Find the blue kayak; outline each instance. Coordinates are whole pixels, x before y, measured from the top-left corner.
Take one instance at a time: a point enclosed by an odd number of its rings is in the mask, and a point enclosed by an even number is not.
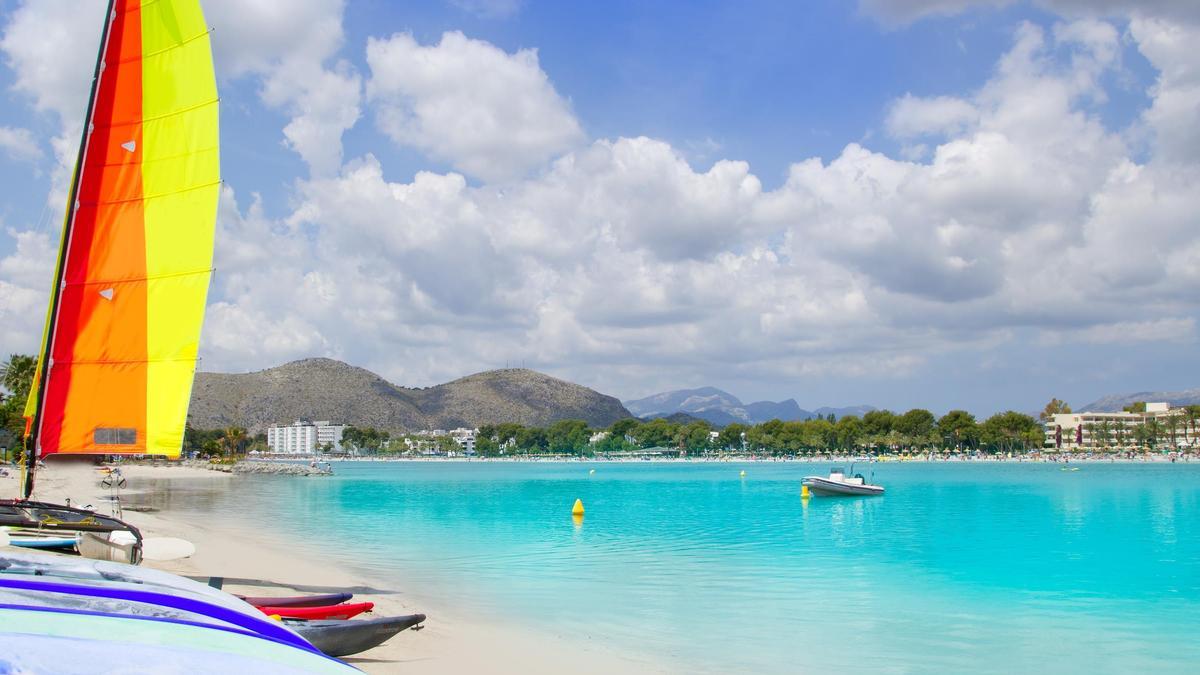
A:
[[[9,531],[8,536],[8,545],[25,548],[48,550],[74,550],[78,544],[78,536],[44,535],[36,532],[20,531]]]

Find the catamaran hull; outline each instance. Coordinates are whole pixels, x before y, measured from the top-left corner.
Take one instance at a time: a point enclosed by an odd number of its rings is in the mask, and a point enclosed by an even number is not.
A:
[[[281,607],[315,607],[335,605],[347,602],[353,597],[353,593],[340,592],[324,594],[301,596],[267,597],[237,596],[243,601],[256,607],[264,606]]]
[[[401,616],[367,620],[354,620],[348,621],[326,620],[302,621],[284,620],[285,625],[294,630],[318,649],[329,656],[338,657],[353,655],[376,647],[402,631],[422,623],[427,617],[423,614]]]
[[[883,495],[884,487],[872,485],[860,485],[841,483],[818,477],[807,477],[801,483],[808,487],[813,494],[823,496],[864,496]]]
[[[361,603],[349,603],[327,606],[300,607],[260,606],[256,608],[268,615],[277,615],[284,618],[322,620],[347,620],[365,612],[370,612],[375,604],[371,602],[363,602]]]

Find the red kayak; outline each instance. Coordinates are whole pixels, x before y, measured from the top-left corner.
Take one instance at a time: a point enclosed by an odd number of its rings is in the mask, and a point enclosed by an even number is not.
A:
[[[354,595],[350,593],[331,593],[317,595],[272,597],[236,596],[244,601],[257,607],[265,606],[278,607],[313,607],[334,605],[349,601]]]
[[[257,608],[267,615],[276,615],[287,618],[306,619],[348,619],[362,613],[371,611],[375,605],[371,602],[363,602],[311,607],[295,607],[263,606]]]

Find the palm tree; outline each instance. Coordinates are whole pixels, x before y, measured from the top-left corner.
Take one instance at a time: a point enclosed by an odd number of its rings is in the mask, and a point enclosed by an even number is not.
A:
[[[1100,429],[1100,443],[1103,448],[1107,449],[1109,444],[1109,440],[1111,436],[1111,423],[1107,420],[1102,420],[1099,425]]]
[[[1150,440],[1151,450],[1156,449],[1158,444],[1158,439],[1161,428],[1159,421],[1155,418],[1151,418],[1146,421],[1147,432]]]
[[[1200,405],[1189,405],[1184,407],[1187,424],[1185,426],[1185,435],[1188,435],[1190,443],[1194,447],[1196,444],[1196,424],[1198,419],[1200,419]],[[1190,435],[1187,434],[1187,430],[1190,425]]]
[[[247,437],[246,431],[243,427],[231,426],[224,430],[222,437],[220,441],[224,451],[233,454],[240,452],[244,444]]]
[[[7,362],[0,363],[0,386],[9,391],[11,395],[19,400],[27,398],[29,393],[36,368],[36,358],[28,355],[12,354]]]
[[[1083,431],[1086,432],[1088,445],[1095,446],[1097,442],[1098,426],[1095,422],[1088,422],[1083,425],[1084,427]],[[1079,438],[1081,442],[1078,444],[1074,444],[1075,437],[1072,438],[1072,444],[1076,445],[1076,450],[1081,450],[1083,434],[1080,434]]]
[[[1177,438],[1177,433],[1180,421],[1179,415],[1171,414],[1166,419],[1166,424],[1171,440],[1171,446],[1173,449],[1178,447]]]

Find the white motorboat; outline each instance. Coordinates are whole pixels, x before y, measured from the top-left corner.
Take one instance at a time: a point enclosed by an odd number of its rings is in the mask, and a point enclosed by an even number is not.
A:
[[[813,494],[827,496],[859,496],[880,495],[884,494],[884,487],[877,485],[869,484],[860,473],[848,477],[842,468],[833,468],[828,477],[810,476],[803,478],[802,485],[807,486]]]

